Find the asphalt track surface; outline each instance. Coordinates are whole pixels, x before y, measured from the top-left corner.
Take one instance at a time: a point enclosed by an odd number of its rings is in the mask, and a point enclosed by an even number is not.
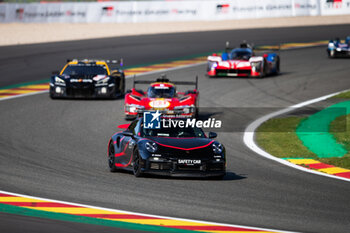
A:
[[[1,190],[47,198],[152,214],[294,231],[309,232],[347,232],[350,228],[350,186],[346,182],[302,172],[261,157],[244,146],[241,132],[219,134],[218,140],[226,146],[228,163],[228,174],[223,181],[194,179],[172,179],[155,177],[137,178],[127,172],[112,174],[108,171],[106,154],[108,139],[117,129],[117,125],[125,122],[122,114],[123,100],[107,101],[51,100],[46,93],[0,102],[0,186]],[[238,44],[242,39],[253,40],[258,44],[273,44],[279,42],[301,42],[328,39],[334,36],[344,37],[350,28],[350,24],[341,26],[255,30],[157,35],[87,41],[12,47],[0,47],[1,72],[2,76],[0,84],[5,85],[46,78],[48,72],[62,65],[62,60],[78,53],[82,56],[107,57],[122,53],[128,49],[135,49],[124,57],[130,59],[130,64],[142,63],[221,49],[221,45],[229,38]],[[262,107],[284,107],[313,98],[349,88],[349,59],[328,60],[324,47],[318,47],[280,52],[282,75],[263,79],[210,79],[204,76],[205,66],[201,65],[166,73],[174,80],[181,80],[199,75],[200,106],[207,107],[219,106],[256,108],[256,113],[246,115],[246,125],[263,114]],[[25,217],[17,217],[19,222],[27,222],[29,230],[38,226]],[[17,66],[17,73],[9,71]],[[143,78],[155,78],[152,74]],[[132,86],[130,78],[126,85]],[[12,218],[5,214],[4,218]]]

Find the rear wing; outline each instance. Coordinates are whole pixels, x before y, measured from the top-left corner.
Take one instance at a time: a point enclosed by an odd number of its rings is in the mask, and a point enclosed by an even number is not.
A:
[[[168,79],[167,79],[165,75],[163,75],[159,78],[155,80],[135,80],[135,76],[136,77],[134,74],[133,79],[133,88],[135,88],[136,84],[149,84],[157,82],[164,83],[171,83],[177,85],[194,85],[196,90],[198,89],[198,76],[196,76],[195,81],[171,81]]]
[[[240,45],[239,48],[249,48],[251,49],[255,52],[278,52],[281,50],[281,46],[279,43],[279,45],[261,46],[256,46],[253,44],[246,43],[248,42],[244,40]],[[236,47],[230,47],[230,44],[228,40],[226,43],[225,52],[228,53],[233,49]]]
[[[243,40],[239,47],[240,48],[253,48],[254,46],[254,44],[250,44],[246,42],[248,41]],[[230,42],[228,41],[226,41],[225,48],[225,52],[228,53],[235,48],[238,48],[236,47],[232,47],[230,46]]]
[[[109,65],[114,65],[112,64],[116,65],[123,66],[124,62],[123,64],[123,58],[117,59],[110,59],[112,60],[108,59],[107,60],[103,59],[90,59],[84,58],[86,59],[80,59],[74,58],[72,59],[67,59],[67,63],[73,61],[85,63],[103,62],[105,62]]]

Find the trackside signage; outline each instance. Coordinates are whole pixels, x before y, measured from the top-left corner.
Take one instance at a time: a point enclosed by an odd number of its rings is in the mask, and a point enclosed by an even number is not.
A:
[[[172,0],[174,1],[122,1],[100,2],[79,2],[29,3],[4,3],[0,4],[0,22],[44,22],[48,23],[53,22],[86,23],[92,22],[103,23],[103,22],[116,23],[133,22],[131,23],[148,22],[185,21],[200,21],[262,18],[303,16],[324,15],[335,15],[350,14],[350,0],[249,0],[201,1],[197,0],[189,1]]]
[[[199,120],[195,118],[181,118],[167,117],[161,118],[162,114],[158,111],[154,111],[156,112],[144,112],[143,114],[143,118],[144,128],[149,129],[172,128],[195,128],[193,127],[200,128],[214,128],[218,129],[222,127],[222,122],[221,120],[217,120],[214,118],[210,118],[206,120]]]

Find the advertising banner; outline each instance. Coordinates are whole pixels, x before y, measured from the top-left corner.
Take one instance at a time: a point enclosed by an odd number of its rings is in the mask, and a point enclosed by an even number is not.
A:
[[[350,0],[320,0],[321,14],[322,15],[338,15],[349,14],[350,12]]]
[[[147,22],[182,21],[204,21],[261,18],[327,15],[333,15],[350,14],[350,0],[243,0],[237,0],[189,1],[133,1],[111,2],[79,2],[57,3],[29,3],[25,4],[9,3],[0,4],[0,22],[43,22],[41,23],[56,22],[84,23],[93,22],[104,23],[106,22],[115,23],[134,22],[132,23]]]

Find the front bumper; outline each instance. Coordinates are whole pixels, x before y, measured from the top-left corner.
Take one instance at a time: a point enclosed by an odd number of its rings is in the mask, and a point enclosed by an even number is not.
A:
[[[191,118],[195,117],[196,113],[196,109],[189,113],[182,110],[171,110],[165,109],[167,110],[158,110],[164,117],[165,116],[171,116]],[[125,114],[126,118],[135,118],[139,116],[142,116],[144,112],[153,111],[158,111],[156,110],[158,109],[151,109],[145,110],[141,109],[137,109],[136,112],[132,112],[128,111],[125,110]]]
[[[333,52],[334,50],[334,55],[338,57],[350,57],[350,50],[346,49],[343,49],[339,51],[339,50],[334,49]],[[330,51],[327,52],[330,53]]]
[[[152,157],[145,161],[144,166],[142,169],[142,172],[150,174],[154,174],[167,176],[182,177],[206,177],[221,176],[225,175],[226,171],[226,163],[224,159],[220,159],[220,161],[212,160],[203,160],[201,164],[191,165],[182,164],[178,164],[177,159],[164,159],[161,161],[155,161],[153,157]]]
[[[113,86],[96,86],[92,85],[80,86],[58,86],[54,84],[50,83],[50,93],[51,97],[58,98],[108,98],[116,96],[116,88],[113,84]]]
[[[251,77],[260,76],[260,72],[253,71],[252,69],[215,69],[217,70],[212,70],[207,73],[208,76],[213,77]]]

